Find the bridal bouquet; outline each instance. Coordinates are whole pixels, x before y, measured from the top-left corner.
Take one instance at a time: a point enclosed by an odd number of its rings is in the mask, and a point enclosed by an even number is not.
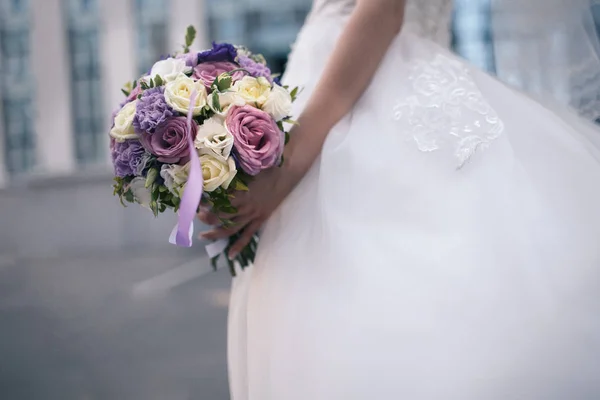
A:
[[[120,198],[122,204],[138,203],[152,211],[155,216],[168,210],[178,212],[178,223],[171,235],[170,242],[181,246],[190,247],[192,243],[193,224],[201,199],[217,214],[231,214],[237,212],[230,202],[237,191],[247,191],[249,182],[264,170],[278,166],[283,162],[282,153],[288,136],[283,123],[294,123],[288,118],[298,89],[291,90],[274,81],[263,57],[252,53],[242,47],[229,44],[213,44],[212,49],[197,53],[189,51],[196,33],[193,27],[188,27],[183,51],[156,62],[148,74],[130,83],[123,89],[126,99],[114,114],[110,137],[110,147],[115,174],[114,194]],[[226,252],[236,236],[226,241],[207,247],[214,267],[220,254]],[[236,258],[243,268],[254,260],[258,237]],[[229,269],[234,272],[232,260]]]

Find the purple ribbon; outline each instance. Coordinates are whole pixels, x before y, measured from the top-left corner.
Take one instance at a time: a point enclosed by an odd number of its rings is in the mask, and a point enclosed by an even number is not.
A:
[[[201,198],[203,190],[203,178],[201,168],[200,161],[194,146],[194,140],[191,136],[192,128],[192,121],[194,104],[197,96],[197,92],[193,91],[190,97],[190,104],[187,116],[187,126],[188,132],[187,139],[189,148],[190,162],[190,168],[188,178],[180,204],[178,215],[178,222],[173,231],[170,238],[170,242],[182,247],[192,247],[193,224]]]

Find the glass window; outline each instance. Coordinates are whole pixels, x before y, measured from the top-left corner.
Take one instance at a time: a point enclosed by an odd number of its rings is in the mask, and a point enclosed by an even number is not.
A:
[[[211,40],[221,42],[225,41],[248,46],[252,51],[262,53],[266,58],[275,73],[283,72],[284,64],[292,44],[310,8],[312,1],[308,0],[299,1],[247,0],[207,0],[207,10],[209,22],[209,35]]]
[[[32,72],[30,68],[30,0],[0,0],[0,100],[2,104],[5,139],[5,156],[6,168],[9,173],[14,175],[29,171],[35,165],[35,137],[33,115],[35,83],[32,78]]]
[[[452,26],[453,30],[453,47],[456,52],[477,66],[487,71],[494,72],[494,61],[493,46],[491,32],[491,8],[490,0],[455,0],[455,6],[453,22]]]
[[[136,16],[137,58],[137,66],[138,74],[142,75],[147,73],[155,61],[170,53],[173,49],[168,49],[167,37],[168,39],[169,4],[167,0],[135,0],[134,5],[134,15]]]
[[[69,49],[74,135],[77,161],[82,164],[102,162],[105,149],[104,133],[102,121],[105,116],[103,111],[101,87],[99,38],[100,24],[98,4],[98,0],[65,0],[67,19],[67,32]]]

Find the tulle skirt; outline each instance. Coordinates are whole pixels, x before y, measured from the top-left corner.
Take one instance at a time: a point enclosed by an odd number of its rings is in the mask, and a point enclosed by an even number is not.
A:
[[[364,96],[330,133],[319,160],[264,228],[255,265],[234,279],[229,322],[229,355],[231,390],[233,400],[338,400],[391,399],[430,400],[559,400],[600,398],[600,157],[600,130],[563,108],[542,104],[508,87],[466,63],[436,43],[404,32],[398,36]],[[296,106],[298,114],[314,88],[343,24],[334,21],[305,26],[291,57],[285,82],[305,88]]]

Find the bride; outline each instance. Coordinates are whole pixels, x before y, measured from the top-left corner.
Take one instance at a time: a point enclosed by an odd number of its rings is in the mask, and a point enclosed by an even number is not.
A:
[[[367,399],[448,400],[551,400],[600,399],[600,152],[588,139],[600,134],[594,125],[567,110],[544,105],[503,84],[449,53],[451,0],[316,0],[291,56],[284,83],[305,88],[294,110],[300,124],[293,131],[283,167],[261,175],[248,193],[237,196],[236,228],[247,238],[264,225],[255,265],[234,278],[230,312],[229,353],[231,391],[233,400],[363,400]],[[229,235],[231,229],[216,227],[202,236],[213,239]],[[200,217],[209,224],[215,218],[205,212]]]

